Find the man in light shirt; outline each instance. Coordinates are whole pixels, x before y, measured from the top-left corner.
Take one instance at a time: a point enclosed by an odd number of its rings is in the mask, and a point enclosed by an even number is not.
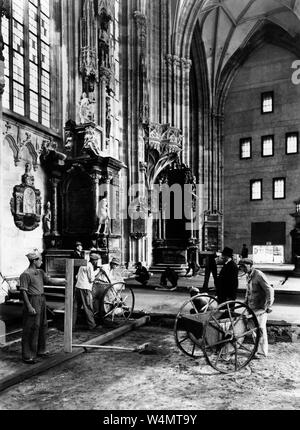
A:
[[[247,288],[245,300],[246,304],[254,311],[257,317],[261,333],[259,344],[258,353],[267,356],[268,354],[268,344],[267,327],[266,327],[268,315],[271,311],[271,307],[274,301],[274,289],[270,284],[265,274],[259,270],[253,267],[253,260],[247,258],[239,260],[239,267],[247,274]],[[259,356],[254,357],[259,359]]]
[[[113,284],[117,282],[124,282],[124,279],[121,274],[119,270],[120,262],[117,258],[113,257],[109,264],[102,265],[101,268],[101,272],[97,278],[103,280],[103,282],[107,282]]]
[[[80,309],[82,305],[84,310],[87,324],[89,329],[92,330],[96,327],[94,316],[93,303],[93,295],[92,293],[93,283],[97,274],[98,274],[100,270],[98,267],[99,254],[93,253],[90,256],[90,260],[86,266],[80,266],[77,276],[77,281],[75,287],[74,303],[73,322],[73,327],[74,329],[76,324],[77,318],[78,308]]]

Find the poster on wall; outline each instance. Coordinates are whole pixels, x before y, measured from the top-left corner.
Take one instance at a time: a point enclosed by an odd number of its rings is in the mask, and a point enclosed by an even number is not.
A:
[[[258,246],[253,246],[253,260],[254,264],[261,264],[265,263],[274,264],[283,264],[284,262],[284,246],[282,245],[260,245]]]

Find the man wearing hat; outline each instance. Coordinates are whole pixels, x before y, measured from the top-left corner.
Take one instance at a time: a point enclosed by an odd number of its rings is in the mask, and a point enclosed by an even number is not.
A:
[[[84,259],[84,253],[82,243],[79,241],[78,240],[75,244],[75,248],[71,255],[71,258],[76,259]]]
[[[44,284],[60,286],[65,285],[65,280],[51,278],[40,268],[42,264],[42,258],[40,253],[36,249],[26,255],[30,263],[28,269],[23,272],[20,277],[20,290],[22,294],[24,303],[23,312],[22,352],[22,358],[25,363],[32,364],[36,364],[36,356],[44,357],[50,353],[46,350],[47,332],[47,327],[46,302],[44,292]]]
[[[92,330],[96,327],[94,316],[93,303],[93,295],[92,293],[93,283],[96,277],[100,270],[98,266],[99,255],[95,253],[90,253],[90,260],[86,266],[80,266],[77,276],[77,281],[75,287],[75,291],[73,309],[73,328],[75,328],[77,319],[78,308],[80,309],[82,305],[84,310],[87,324],[89,329]]]
[[[233,260],[233,250],[226,246],[222,252],[222,258],[223,266],[219,274],[217,281],[216,289],[218,300],[221,304],[222,303],[229,300],[236,300],[238,285],[238,268],[236,264]]]
[[[109,264],[105,264],[101,266],[99,274],[96,279],[103,281],[105,283],[110,283],[112,284],[118,282],[124,282],[124,278],[121,275],[119,271],[120,262],[118,258],[113,257]]]
[[[268,354],[268,340],[266,324],[268,315],[271,311],[271,307],[274,301],[274,289],[270,284],[265,274],[259,270],[253,267],[253,259],[245,258],[239,261],[239,267],[246,274],[247,280],[247,289],[245,298],[245,302],[255,313],[257,317],[261,332],[258,353],[267,356]]]
[[[75,244],[75,248],[71,255],[71,258],[74,259],[83,259],[85,258],[82,243],[79,241],[78,240]],[[74,269],[74,279],[76,282],[76,278],[79,270],[79,266],[75,266]]]
[[[115,293],[111,290],[107,291],[108,286],[109,288],[113,283],[115,291],[121,291],[124,287],[124,279],[119,271],[120,262],[118,258],[113,257],[109,264],[104,264],[99,268],[99,272],[96,276],[96,281],[93,288],[93,303],[94,315],[101,320],[101,312],[102,298],[104,293],[106,293],[106,298],[108,302],[113,301],[116,297]],[[109,326],[109,322],[106,321],[102,324]]]

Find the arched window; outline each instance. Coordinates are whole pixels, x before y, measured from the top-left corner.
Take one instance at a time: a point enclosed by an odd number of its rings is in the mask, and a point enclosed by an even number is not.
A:
[[[3,97],[3,107],[43,125],[49,128],[51,124],[50,117],[50,101],[51,97],[50,84],[50,9],[51,1],[47,0],[11,0],[11,19],[3,17],[2,22],[2,29],[5,47],[4,46],[5,68],[5,89]]]

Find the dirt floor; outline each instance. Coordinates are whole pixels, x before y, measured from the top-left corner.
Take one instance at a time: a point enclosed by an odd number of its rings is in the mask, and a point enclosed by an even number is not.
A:
[[[204,359],[195,360],[181,353],[175,344],[172,329],[168,328],[145,326],[116,340],[112,344],[122,346],[135,346],[149,341],[155,349],[155,354],[144,355],[130,352],[97,351],[84,354],[51,370],[0,393],[0,410],[7,410],[157,410],[293,410],[300,409],[300,343],[277,343],[270,346],[270,355],[267,359],[253,360],[247,368],[236,374],[224,375],[218,373],[205,363]],[[50,344],[57,341],[57,337],[62,335],[52,332],[50,338]]]

